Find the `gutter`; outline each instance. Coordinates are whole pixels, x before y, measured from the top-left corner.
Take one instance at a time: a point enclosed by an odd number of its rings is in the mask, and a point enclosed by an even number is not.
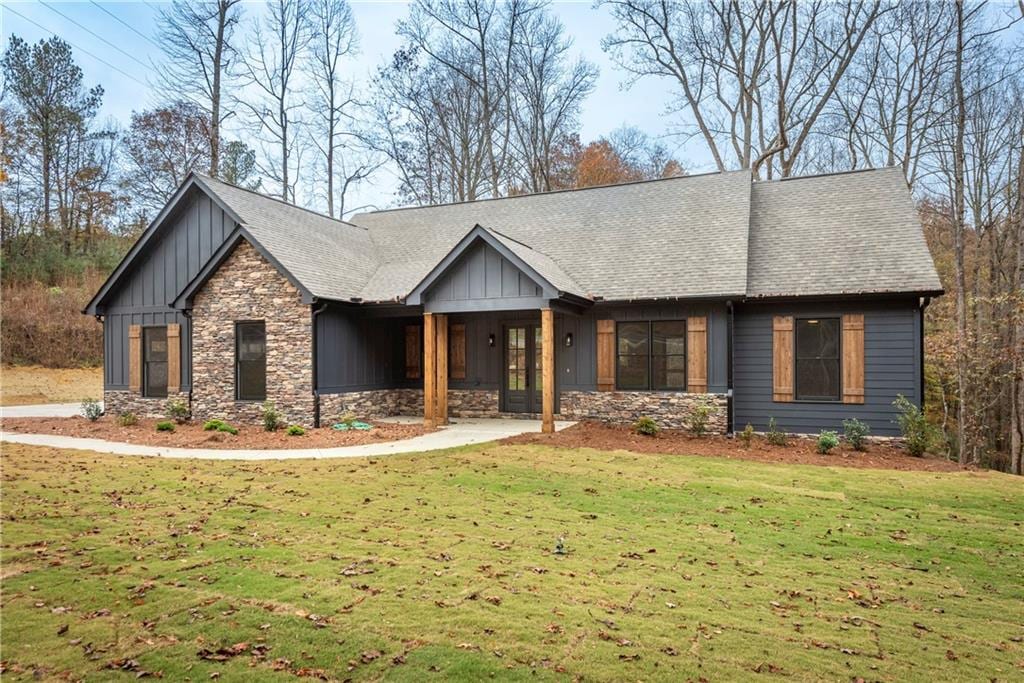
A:
[[[188,380],[189,384],[188,397],[188,404],[190,415],[192,410],[193,388],[193,361],[194,357],[193,348],[193,322],[191,309],[183,309],[181,312],[188,322],[188,357],[189,367]]]
[[[733,375],[734,361],[734,326],[735,322],[734,305],[732,301],[728,300],[726,304],[728,310],[727,333],[727,434],[732,436],[735,432]]]
[[[920,365],[919,369],[920,393],[920,409],[924,412],[925,396],[926,392],[925,375],[925,310],[930,303],[931,297],[925,296],[920,300],[919,309],[919,324],[920,328],[919,345],[919,361]]]
[[[314,428],[319,428],[321,420],[320,409],[320,397],[318,385],[318,378],[317,323],[317,316],[326,309],[327,301],[315,300],[311,307],[311,332],[312,376],[311,381],[314,404]]]

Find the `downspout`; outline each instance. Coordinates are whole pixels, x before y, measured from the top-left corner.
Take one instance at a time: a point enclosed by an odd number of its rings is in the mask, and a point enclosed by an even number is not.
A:
[[[314,428],[319,428],[321,419],[320,412],[320,399],[318,383],[317,321],[317,317],[326,307],[326,302],[315,302],[311,307],[311,325],[312,381],[312,389],[314,404]]]
[[[926,392],[925,385],[925,344],[924,340],[925,334],[925,310],[930,303],[930,297],[922,297],[919,307],[919,326],[920,330],[919,341],[919,374],[920,408],[922,412],[924,411],[925,397]]]
[[[190,415],[192,410],[193,388],[193,322],[191,309],[183,309],[181,312],[188,322],[188,363],[189,367],[188,378],[189,387],[188,394],[188,405]]]
[[[734,402],[733,379],[733,367],[734,345],[733,341],[734,333],[734,306],[732,301],[728,300],[726,304],[729,314],[727,322],[727,434],[731,435],[734,434]]]

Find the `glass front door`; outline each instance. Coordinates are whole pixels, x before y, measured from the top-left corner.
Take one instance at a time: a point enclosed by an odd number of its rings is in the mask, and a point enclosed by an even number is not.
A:
[[[539,413],[542,409],[542,331],[539,325],[520,325],[505,328],[504,341],[504,408],[505,412]]]

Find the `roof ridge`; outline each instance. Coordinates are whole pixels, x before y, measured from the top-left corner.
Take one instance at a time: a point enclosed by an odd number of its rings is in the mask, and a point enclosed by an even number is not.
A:
[[[192,171],[193,174],[204,181],[211,181],[225,185],[232,188],[252,194],[261,198],[273,201],[288,207],[316,215],[334,222],[368,231],[368,229],[346,220],[333,217],[325,213],[312,209],[285,201],[285,200],[228,182],[197,171]]]
[[[811,179],[824,177],[839,176],[887,170],[894,170],[900,168],[899,165],[886,165],[886,166],[826,172],[806,175],[792,176],[755,181],[755,183],[782,182]]]
[[[749,173],[749,169],[737,169],[726,171],[715,171],[662,178],[656,178],[605,184],[576,188],[569,188],[495,197],[487,197],[469,200],[405,206],[366,212],[357,215],[371,215],[430,208],[446,207],[525,198],[547,196],[552,195],[631,186],[636,185],[688,179],[719,175],[733,174],[745,172]]]

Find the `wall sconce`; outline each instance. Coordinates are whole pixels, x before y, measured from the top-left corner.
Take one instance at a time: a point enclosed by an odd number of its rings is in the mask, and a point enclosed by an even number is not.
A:
[[[568,347],[572,347],[573,345],[573,333],[570,332],[565,335],[565,346]]]
[[[491,333],[488,337],[488,346],[490,347],[494,347],[496,342],[495,334]]]

